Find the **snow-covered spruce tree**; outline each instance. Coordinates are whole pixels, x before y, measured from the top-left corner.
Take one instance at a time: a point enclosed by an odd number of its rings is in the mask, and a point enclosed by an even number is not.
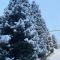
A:
[[[4,50],[3,48],[4,53],[5,53],[4,55],[5,59],[9,58],[7,59],[18,60],[16,59],[21,60],[36,60],[37,56],[38,57],[42,58],[46,56],[46,52],[47,53],[50,51],[47,49],[47,45],[49,45],[48,42],[49,44],[48,39],[48,37],[49,33],[43,18],[42,19],[41,13],[38,6],[34,3],[36,2],[34,2],[31,4],[29,4],[28,0],[10,0],[8,7],[5,9],[4,14],[4,19],[1,20],[4,20],[3,27],[2,31],[1,29],[2,33],[1,33],[2,35],[1,36],[5,38],[5,41],[3,38],[3,40],[5,43],[4,42],[6,49]],[[7,40],[7,44],[6,41],[6,40]],[[7,39],[6,38],[7,37],[8,37]]]
[[[38,34],[38,35],[40,39],[37,44],[38,44],[39,48],[39,56],[41,57],[45,56],[47,52],[48,54],[49,50],[47,49],[48,43],[48,36],[50,35],[46,25],[44,20],[41,15],[41,11],[39,9],[38,5],[35,5],[37,4],[33,1],[32,5],[31,3],[31,8],[30,15],[33,16],[33,17],[35,21],[35,25],[36,23],[35,29],[37,30]],[[43,56],[41,56],[41,55],[42,55]]]
[[[54,48],[53,41],[51,36],[48,37],[48,41],[47,45],[48,43],[47,49],[49,50],[49,54],[53,53],[54,52]]]
[[[57,41],[55,35],[52,35],[52,40],[54,48],[56,48],[57,50],[58,46]]]
[[[10,38],[7,45],[8,50],[7,51],[6,49],[7,53],[6,57],[16,60],[18,59],[19,60],[36,60],[37,55],[36,50],[37,52],[39,48],[37,43],[39,39],[38,34],[35,28],[35,25],[33,17],[31,17],[28,13],[28,11],[30,7],[30,5],[27,0],[10,0],[10,2],[8,6],[5,10],[5,21],[4,26],[2,30],[2,35],[6,35],[10,36],[11,40]]]

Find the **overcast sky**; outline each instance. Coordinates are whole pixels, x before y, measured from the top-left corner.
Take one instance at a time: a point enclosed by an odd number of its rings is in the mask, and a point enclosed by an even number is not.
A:
[[[50,31],[53,30],[58,30],[56,29],[60,30],[60,6],[59,8],[60,4],[60,0],[35,0],[36,2],[39,6],[41,10],[41,13],[43,17],[44,18],[48,28]],[[3,15],[4,9],[6,7],[7,7],[9,0],[0,0],[0,16]],[[56,37],[58,42],[60,43],[60,32],[51,32],[51,33],[55,34]],[[29,1],[31,2],[32,0]]]

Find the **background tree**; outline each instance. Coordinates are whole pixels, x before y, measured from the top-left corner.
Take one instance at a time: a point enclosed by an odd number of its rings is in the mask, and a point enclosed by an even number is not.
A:
[[[57,41],[55,35],[52,35],[52,37],[54,48],[56,48],[57,50],[58,46]]]

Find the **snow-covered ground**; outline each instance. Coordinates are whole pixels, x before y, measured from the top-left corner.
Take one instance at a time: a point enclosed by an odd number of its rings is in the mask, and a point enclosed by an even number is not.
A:
[[[46,59],[49,60],[60,60],[60,49],[58,49],[54,50],[54,53]]]

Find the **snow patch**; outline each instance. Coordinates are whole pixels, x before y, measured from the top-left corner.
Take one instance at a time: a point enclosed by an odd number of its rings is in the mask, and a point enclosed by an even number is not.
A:
[[[48,60],[60,60],[60,49],[55,49],[53,54],[46,59]]]
[[[0,38],[0,42],[9,43],[7,42],[11,39],[10,35],[1,35]]]

